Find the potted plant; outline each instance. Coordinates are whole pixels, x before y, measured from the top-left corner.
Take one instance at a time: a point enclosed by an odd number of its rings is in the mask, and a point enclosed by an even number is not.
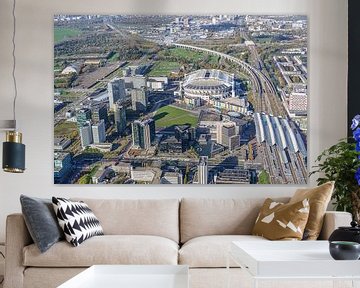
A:
[[[351,127],[353,131],[353,137],[355,142],[345,139],[325,150],[317,157],[316,161],[317,165],[312,167],[316,169],[309,174],[312,175],[316,173],[320,173],[320,177],[316,180],[319,185],[329,181],[335,181],[334,192],[332,196],[333,202],[337,211],[347,211],[352,213],[354,220],[360,223],[360,142],[360,115],[356,115],[353,120]]]

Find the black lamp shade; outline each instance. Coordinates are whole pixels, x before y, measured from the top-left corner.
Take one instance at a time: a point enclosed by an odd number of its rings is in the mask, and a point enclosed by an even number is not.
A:
[[[24,172],[25,168],[25,145],[21,143],[13,142],[3,142],[3,167],[4,171],[9,172],[16,173],[20,173]]]

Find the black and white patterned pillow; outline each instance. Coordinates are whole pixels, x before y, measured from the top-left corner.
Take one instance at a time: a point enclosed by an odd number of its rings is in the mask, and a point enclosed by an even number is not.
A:
[[[87,239],[99,235],[104,235],[103,230],[101,226],[99,221],[91,210],[86,203],[82,202],[77,202],[69,200],[64,198],[52,197],[52,201],[56,216],[58,220],[60,226],[63,230],[67,241],[75,246],[78,246]]]

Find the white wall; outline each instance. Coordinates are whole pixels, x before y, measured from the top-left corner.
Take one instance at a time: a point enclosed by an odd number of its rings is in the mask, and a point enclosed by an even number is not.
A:
[[[258,197],[291,195],[297,187],[291,186],[171,186],[78,186],[53,186],[53,93],[53,14],[66,13],[101,13],[114,14],[129,13],[180,14],[184,13],[203,14],[219,13],[294,14],[308,14],[310,26],[309,52],[310,118],[309,149],[311,164],[320,151],[346,135],[346,101],[347,41],[347,0],[197,0],[109,0],[105,1],[87,0],[67,0],[55,1],[33,0],[18,0],[17,10],[18,26],[16,42],[17,46],[17,77],[19,89],[18,108],[18,127],[23,133],[27,151],[26,163],[27,169],[23,175],[17,175],[0,172],[0,242],[4,240],[6,215],[10,213],[20,211],[19,197],[21,193],[39,197],[49,197],[53,195],[101,198],[139,198],[202,197]],[[0,8],[0,119],[11,119],[11,104],[13,92],[11,76],[11,0],[1,0]],[[4,140],[4,134],[0,134],[0,141]]]

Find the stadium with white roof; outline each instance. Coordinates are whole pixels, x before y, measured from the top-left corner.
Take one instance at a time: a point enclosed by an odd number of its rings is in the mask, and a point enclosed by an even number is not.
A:
[[[234,75],[221,70],[209,69],[201,69],[187,75],[184,80],[183,85],[184,96],[187,98],[200,98],[202,102],[207,102],[211,99],[222,99],[235,96],[235,82]]]

